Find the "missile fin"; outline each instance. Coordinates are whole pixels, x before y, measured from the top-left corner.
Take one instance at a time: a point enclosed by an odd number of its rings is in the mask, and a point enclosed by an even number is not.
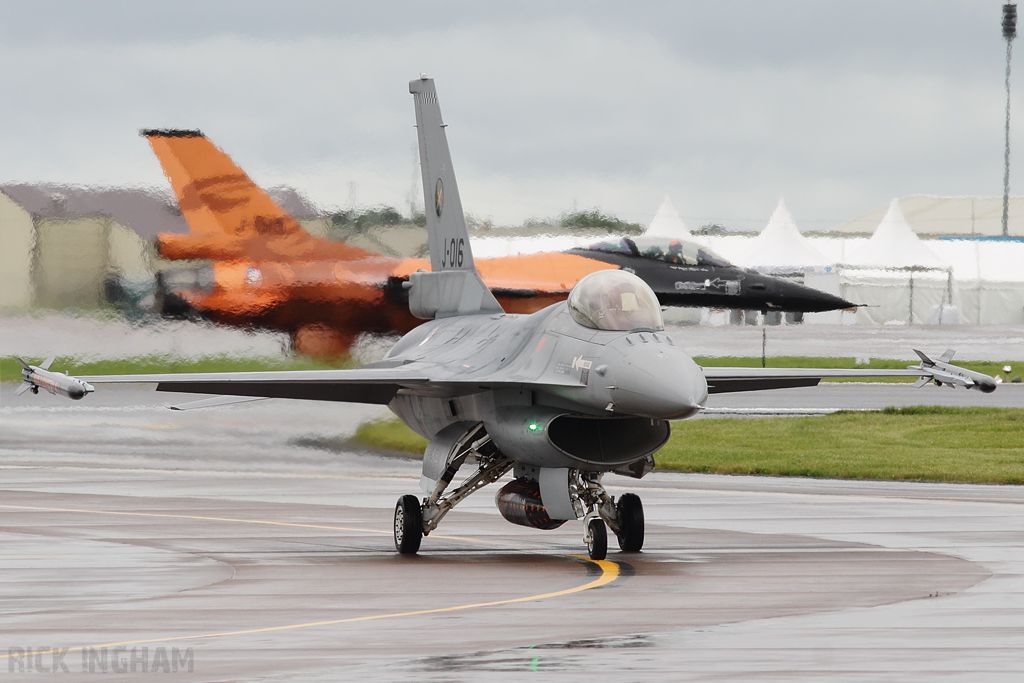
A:
[[[15,395],[19,396],[27,391],[32,388],[33,385],[27,382],[22,382],[15,391]]]
[[[55,356],[49,356],[39,367],[40,369],[45,370],[49,370],[50,367],[55,360]]]

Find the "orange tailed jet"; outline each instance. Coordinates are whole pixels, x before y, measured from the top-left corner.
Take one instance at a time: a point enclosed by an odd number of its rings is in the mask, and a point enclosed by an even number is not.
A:
[[[354,246],[311,235],[260,188],[226,154],[199,131],[146,130],[141,133],[149,140],[176,194],[191,231],[187,234],[160,234],[156,245],[161,257],[174,260],[204,259],[212,262],[212,276],[200,277],[201,283],[170,291],[166,281],[161,288],[163,297],[172,296],[216,322],[281,330],[290,333],[295,349],[315,355],[334,355],[345,352],[360,333],[405,333],[420,323],[409,312],[407,293],[402,286],[412,272],[431,269],[429,260],[386,257]],[[572,254],[546,253],[481,260],[476,265],[506,312],[531,313],[565,298],[578,280],[589,273],[618,266]]]
[[[178,260],[209,259],[210,269],[160,272],[157,291],[163,313],[194,310],[214,321],[233,325],[275,329],[288,332],[296,350],[314,355],[335,355],[346,352],[360,333],[406,333],[420,323],[410,313],[405,286],[412,272],[432,269],[429,260],[390,257],[310,234],[247,176],[228,155],[198,131],[148,130],[141,132],[148,139],[174,189],[191,231],[187,234],[161,234],[156,242],[161,257]],[[662,305],[807,312],[848,308],[854,304],[793,282],[736,267],[703,246],[684,240],[645,238],[613,238],[587,248],[476,260],[477,270],[506,313],[532,313],[566,298],[579,279],[595,271],[625,268],[651,285]]]

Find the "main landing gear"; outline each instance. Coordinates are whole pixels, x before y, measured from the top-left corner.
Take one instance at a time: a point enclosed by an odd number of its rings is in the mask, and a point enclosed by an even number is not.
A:
[[[400,498],[395,508],[394,529],[395,548],[402,554],[414,554],[418,552],[422,538],[435,529],[443,517],[460,502],[479,489],[497,480],[512,468],[514,463],[497,450],[482,427],[478,425],[456,440],[444,460],[444,469],[431,494],[420,502],[414,495],[406,495]],[[466,459],[472,455],[477,459],[477,468],[472,475],[456,488],[445,496],[445,491]]]
[[[616,500],[609,495],[601,483],[603,473],[574,469],[525,467],[521,473],[517,468],[517,480],[509,485],[514,488],[498,507],[507,520],[541,529],[560,527],[562,520],[583,519],[583,539],[592,560],[603,560],[607,557],[609,527],[616,536],[620,549],[625,552],[639,552],[644,544],[644,516],[642,504],[638,496],[628,493]],[[498,450],[481,423],[462,422],[450,425],[436,435],[425,452],[421,483],[430,494],[421,500],[412,495],[402,496],[396,504],[394,519],[394,544],[400,554],[418,553],[422,539],[435,529],[446,514],[469,495],[497,480],[514,467],[515,463]],[[476,460],[476,469],[468,478],[450,492],[448,488],[463,464],[471,456]],[[519,513],[509,515],[502,505],[518,506]],[[542,496],[545,485],[549,491]]]
[[[621,496],[616,504],[616,509],[619,527],[617,538],[620,549],[625,552],[639,552],[643,546],[645,525],[643,508],[641,500],[636,494],[626,493]]]
[[[395,509],[394,524],[394,536],[395,546],[398,552],[404,554],[415,554],[419,549],[423,535],[422,513],[418,499],[412,495],[405,495],[399,499]]]

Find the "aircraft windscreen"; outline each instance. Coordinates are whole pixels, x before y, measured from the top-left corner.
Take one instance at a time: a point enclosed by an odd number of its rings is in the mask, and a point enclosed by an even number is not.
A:
[[[687,240],[664,238],[645,237],[633,240],[641,257],[659,260],[669,263],[680,265],[702,265],[718,267],[728,267],[732,264],[709,248]]]
[[[572,317],[580,324],[591,329],[622,331],[645,330],[664,330],[660,304],[652,289],[640,278],[628,272],[619,270],[602,270],[588,275],[578,282],[568,297],[568,304]]]
[[[597,251],[611,253],[618,253],[628,255],[632,255],[635,253],[629,241],[624,238],[612,239],[593,244],[583,248],[592,251]]]

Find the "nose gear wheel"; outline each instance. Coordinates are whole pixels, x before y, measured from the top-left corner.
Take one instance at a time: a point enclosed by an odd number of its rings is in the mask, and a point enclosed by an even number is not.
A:
[[[604,560],[607,555],[607,529],[603,520],[598,517],[594,517],[587,522],[586,533],[586,542],[590,559],[597,561]]]

